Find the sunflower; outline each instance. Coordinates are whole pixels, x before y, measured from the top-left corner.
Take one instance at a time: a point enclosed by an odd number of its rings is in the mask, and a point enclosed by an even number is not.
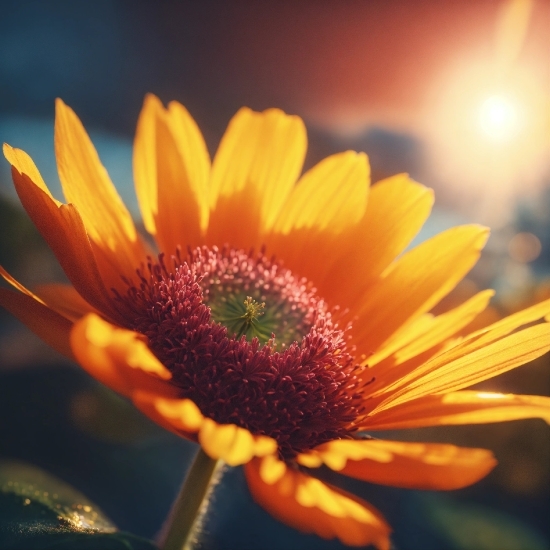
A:
[[[379,440],[367,435],[382,430],[496,422],[537,416],[550,423],[550,397],[481,393],[463,389],[528,362],[550,350],[550,299],[465,336],[464,329],[487,306],[493,291],[483,291],[452,310],[436,316],[429,312],[475,264],[489,232],[477,224],[452,228],[404,252],[431,211],[433,192],[401,174],[369,186],[369,166],[365,154],[349,151],[326,158],[301,176],[307,143],[303,120],[273,108],[260,113],[243,107],[232,119],[211,162],[202,134],[184,106],[174,101],[165,108],[155,96],[147,96],[137,125],[133,163],[136,190],[144,225],[159,249],[154,251],[139,234],[76,114],[59,99],[56,105],[55,152],[66,205],[53,198],[31,158],[23,151],[3,145],[20,201],[56,256],[72,285],[46,284],[31,292],[2,269],[3,276],[18,292],[0,288],[0,303],[55,349],[78,362],[91,375],[126,397],[158,424],[199,444],[205,456],[234,466],[243,465],[252,497],[277,519],[300,530],[356,546],[371,544],[388,550],[390,528],[376,509],[353,495],[321,481],[315,473],[322,466],[360,480],[399,487],[448,490],[470,485],[486,475],[497,464],[490,451],[439,444]]]

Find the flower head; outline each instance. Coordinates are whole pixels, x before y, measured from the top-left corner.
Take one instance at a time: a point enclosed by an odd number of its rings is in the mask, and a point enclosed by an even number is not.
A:
[[[387,550],[390,530],[379,512],[365,502],[314,477],[321,464],[357,479],[408,488],[455,489],[474,483],[488,473],[497,463],[489,451],[442,444],[407,443],[362,437],[363,432],[441,425],[493,422],[530,417],[550,418],[549,397],[479,393],[465,388],[530,361],[550,350],[550,301],[546,301],[463,337],[463,330],[486,306],[493,292],[484,290],[453,310],[434,317],[430,311],[474,265],[488,234],[484,228],[473,225],[453,228],[403,253],[429,213],[433,193],[401,174],[370,186],[367,157],[350,151],[329,157],[299,177],[307,147],[303,121],[274,109],[259,113],[242,108],[231,121],[212,163],[198,127],[184,107],[174,101],[165,109],[156,97],[148,95],[139,119],[134,148],[134,176],[144,227],[154,238],[159,250],[151,251],[136,229],[75,113],[59,100],[56,107],[55,144],[59,173],[67,205],[54,199],[31,159],[23,151],[3,146],[21,202],[62,265],[72,285],[44,285],[32,293],[2,270],[3,276],[18,292],[0,289],[0,302],[57,350],[74,359],[99,380],[131,399],[138,408],[167,429],[199,443],[208,455],[244,467],[253,498],[283,523],[352,545],[372,544]]]

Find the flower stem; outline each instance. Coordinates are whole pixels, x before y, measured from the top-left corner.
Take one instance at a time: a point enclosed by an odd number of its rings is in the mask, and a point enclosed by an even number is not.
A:
[[[163,529],[163,536],[158,548],[162,550],[191,550],[195,544],[201,531],[212,491],[219,479],[223,464],[221,460],[212,459],[200,448],[189,470]]]

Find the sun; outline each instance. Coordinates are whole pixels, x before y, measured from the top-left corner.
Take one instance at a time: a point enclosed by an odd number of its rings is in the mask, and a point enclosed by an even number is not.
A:
[[[516,135],[519,129],[519,110],[518,106],[511,98],[501,95],[493,95],[486,99],[481,105],[479,109],[479,123],[485,137],[494,142],[507,142],[513,139]]]

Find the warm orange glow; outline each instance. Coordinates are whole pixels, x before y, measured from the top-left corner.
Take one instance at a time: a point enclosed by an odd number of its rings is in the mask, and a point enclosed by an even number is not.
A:
[[[546,167],[550,144],[548,129],[549,106],[546,98],[544,81],[536,71],[518,67],[511,68],[506,75],[499,74],[489,59],[474,61],[466,54],[462,63],[458,64],[448,74],[441,77],[438,99],[430,111],[426,130],[435,172],[440,180],[456,191],[457,197],[468,196],[473,202],[467,206],[476,209],[468,212],[475,218],[494,227],[506,221],[513,203],[519,194],[525,195],[535,190]]]

